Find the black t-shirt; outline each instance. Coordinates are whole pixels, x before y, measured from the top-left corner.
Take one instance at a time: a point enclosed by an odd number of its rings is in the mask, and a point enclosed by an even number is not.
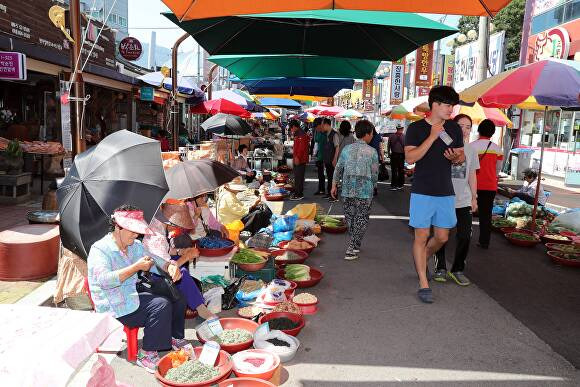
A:
[[[461,128],[453,121],[446,121],[444,125],[445,130],[453,140],[453,141],[448,147],[441,138],[437,138],[423,158],[416,163],[411,193],[415,193],[432,196],[449,196],[454,194],[451,176],[451,167],[452,163],[443,155],[447,148],[463,148],[463,137]],[[419,146],[430,136],[431,126],[425,119],[409,124],[406,132],[405,141],[405,146]]]

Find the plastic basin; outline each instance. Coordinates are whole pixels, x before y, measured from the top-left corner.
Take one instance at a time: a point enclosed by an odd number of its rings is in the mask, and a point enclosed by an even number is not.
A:
[[[286,197],[286,195],[282,195],[278,194],[274,195],[265,194],[265,199],[268,201],[283,201]]]
[[[291,320],[295,323],[300,324],[295,328],[287,330],[280,330],[289,335],[293,336],[297,336],[304,327],[305,325],[305,320],[303,316],[299,314],[287,312],[273,312],[262,316],[259,320],[259,324],[262,324],[276,318],[287,318]]]
[[[564,251],[563,248],[565,248],[569,246],[570,245],[565,244],[555,243],[547,243],[546,246],[548,250],[559,251],[559,252],[568,253],[580,253],[580,246],[577,246],[575,250],[577,250],[572,252],[568,251]]]
[[[312,287],[318,284],[324,276],[322,272],[314,268],[310,268],[309,274],[310,272],[311,279],[306,281],[301,281],[291,280],[297,284],[297,288],[305,288]],[[284,271],[285,270],[281,269],[277,271],[277,277],[283,279],[287,280],[284,275]]]
[[[220,322],[224,330],[225,329],[234,329],[238,328],[243,329],[249,331],[253,335],[258,327],[259,325],[255,322],[251,320],[243,318],[238,318],[235,317],[231,318],[221,318]],[[231,354],[247,349],[251,347],[253,343],[253,338],[243,343],[227,345],[228,344],[220,344],[221,348],[225,351]],[[197,333],[196,334],[198,339],[201,343],[205,343],[207,340],[203,338]]]
[[[253,272],[258,271],[265,267],[267,263],[267,259],[263,259],[263,262],[259,263],[238,263],[234,262],[238,268],[244,271],[249,272]]]
[[[275,257],[275,261],[277,265],[292,264],[300,264],[304,263],[309,256],[309,255],[306,251],[300,250],[285,249],[281,249],[279,250],[275,250],[271,252],[271,255]],[[292,252],[300,256],[300,258],[293,260],[276,260],[276,257],[278,257],[282,255],[287,251]]]
[[[509,242],[517,246],[524,247],[532,247],[540,243],[540,239],[538,237],[537,239],[532,241],[516,239],[512,236],[516,233],[508,233],[505,235]],[[518,231],[517,234],[521,232]]]
[[[246,373],[243,371],[238,369],[235,362],[233,362],[233,371],[237,377],[248,377],[265,380],[268,380],[272,378],[276,370],[280,364],[280,360],[279,356],[272,352],[261,349],[250,349],[242,352],[245,354],[252,354],[252,353],[265,355],[270,356],[274,359],[274,364],[268,370],[261,373]]]
[[[554,263],[566,266],[576,267],[580,267],[580,254],[572,254],[578,258],[576,259],[569,259],[565,258],[562,256],[564,253],[557,251],[550,251],[550,249],[547,253]]]
[[[543,235],[539,237],[544,244],[550,243],[561,244],[567,245],[572,244],[573,240],[566,236],[567,239],[565,240],[561,240],[552,238],[547,235]]]
[[[298,251],[302,251],[307,253],[308,254],[312,253],[315,247],[316,246],[307,241],[303,241],[311,245],[312,247],[304,249],[290,249],[288,250]],[[283,241],[278,244],[278,247],[282,249],[286,249],[287,244],[288,246],[289,241]]]
[[[275,387],[275,385],[270,382],[266,380],[254,378],[246,377],[236,378],[228,379],[219,383],[217,387],[254,387],[267,386],[271,386]]]
[[[333,227],[321,226],[322,231],[327,233],[334,234],[341,234],[346,232],[347,230],[347,226],[345,225],[344,225],[337,227]]]
[[[307,315],[311,315],[316,314],[317,310],[318,312],[318,308],[317,306],[319,302],[318,299],[316,302],[310,303],[300,303],[293,300],[291,301],[298,305],[303,314]]]
[[[233,363],[231,357],[226,351],[221,350],[214,366],[219,367],[219,375],[212,379],[203,382],[189,383],[183,383],[171,382],[164,377],[172,366],[171,360],[167,354],[159,360],[155,374],[155,376],[163,386],[182,387],[210,386],[228,377],[232,373]],[[203,347],[195,347],[194,350],[196,357],[199,357],[202,351]]]
[[[222,248],[212,249],[214,248],[202,248],[198,246],[197,245],[198,250],[199,248],[200,256],[213,257],[217,257],[225,255],[229,253],[235,246],[235,242],[230,239],[226,239],[231,242],[231,246],[226,247]]]

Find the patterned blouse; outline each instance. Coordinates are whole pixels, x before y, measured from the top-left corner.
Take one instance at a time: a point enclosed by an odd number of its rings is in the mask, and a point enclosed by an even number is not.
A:
[[[88,270],[88,279],[91,296],[97,312],[106,313],[111,313],[116,317],[121,317],[130,314],[139,308],[139,298],[135,287],[138,280],[137,273],[121,282],[117,271],[137,262],[142,257],[149,254],[140,241],[136,240],[128,249],[126,256],[120,251],[111,233],[93,244],[87,260]],[[163,267],[167,262],[154,255],[150,255],[158,266]],[[151,269],[152,273],[160,274],[154,265]]]
[[[366,199],[372,199],[374,188],[378,180],[378,168],[379,170],[378,156],[376,150],[361,140],[358,140],[352,144],[345,146],[341,153],[334,172],[333,179],[333,183],[342,182],[341,195],[344,197]]]

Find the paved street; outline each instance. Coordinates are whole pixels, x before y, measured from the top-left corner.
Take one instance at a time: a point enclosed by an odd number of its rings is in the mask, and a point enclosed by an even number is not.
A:
[[[308,290],[320,298],[320,312],[307,318],[307,326],[299,335],[302,345],[296,358],[285,366],[284,386],[385,386],[402,382],[407,385],[452,386],[575,386],[580,384],[580,335],[577,330],[580,325],[580,272],[554,266],[547,258],[542,247],[526,250],[510,246],[501,236],[495,234],[489,252],[473,248],[466,273],[476,284],[463,289],[453,283],[433,284],[435,303],[430,305],[421,304],[416,297],[417,283],[411,256],[412,236],[404,219],[408,214],[408,192],[391,193],[387,185],[381,184],[379,197],[374,204],[372,220],[358,262],[343,261],[344,235],[326,235],[307,263],[321,269],[326,276],[317,287]],[[126,362],[123,354],[112,362],[119,380],[143,387],[156,385],[154,379],[144,371]],[[305,202],[312,202],[315,187],[310,170]],[[330,214],[342,214],[342,206],[336,203]],[[192,338],[194,322],[188,322],[187,338]],[[285,211],[296,203],[284,202]]]

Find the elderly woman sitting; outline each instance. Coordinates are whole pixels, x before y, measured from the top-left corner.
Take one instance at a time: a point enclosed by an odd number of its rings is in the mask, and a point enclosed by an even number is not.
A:
[[[176,264],[155,257],[151,257],[137,237],[151,232],[144,219],[143,211],[131,206],[124,205],[115,210],[111,217],[110,232],[92,246],[87,260],[89,289],[97,312],[113,314],[122,324],[134,327],[144,327],[143,349],[139,351],[137,363],[151,373],[155,372],[156,365],[159,360],[158,351],[173,348],[177,349],[185,344],[184,332],[186,301],[182,298],[176,301],[154,294],[137,292],[136,288],[138,271],[151,271],[160,275],[158,267],[170,274],[174,282],[181,278],[181,272]]]
[[[537,185],[538,181],[537,180],[538,175],[536,171],[530,168],[523,170],[524,183],[522,187],[517,190],[507,188],[508,196],[513,197],[517,197],[522,200],[529,204],[533,205],[535,200]],[[538,204],[544,206],[547,201],[547,197],[545,193],[541,184],[540,184],[539,188],[538,199]]]

